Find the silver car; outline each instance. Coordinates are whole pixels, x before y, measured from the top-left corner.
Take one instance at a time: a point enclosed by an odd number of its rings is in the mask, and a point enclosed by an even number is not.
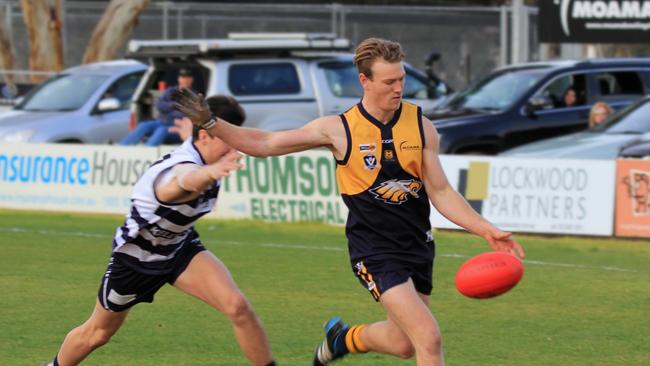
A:
[[[13,109],[0,113],[0,142],[51,142],[82,143],[108,143],[120,141],[128,132],[130,113],[129,109],[133,93],[147,68],[145,64],[132,60],[120,60],[83,65],[70,68],[52,77],[28,93]]]
[[[650,139],[650,97],[645,97],[632,105],[616,113],[600,125],[588,130],[528,144],[506,151],[500,156],[521,157],[556,158],[589,159],[615,159],[622,149],[633,143]]]

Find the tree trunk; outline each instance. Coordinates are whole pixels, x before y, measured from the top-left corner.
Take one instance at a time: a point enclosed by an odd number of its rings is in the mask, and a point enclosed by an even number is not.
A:
[[[5,13],[2,7],[0,7],[0,69],[7,70],[13,70],[16,61],[15,56],[15,52],[5,19]],[[0,80],[4,79],[4,81],[9,88],[15,90],[15,86],[13,76],[10,74],[2,73]]]
[[[37,71],[59,71],[63,69],[63,54],[61,34],[62,23],[61,20],[61,0],[21,0],[24,20],[26,24],[30,47],[29,58],[29,64],[30,70]],[[32,82],[40,82],[47,77],[41,76],[32,76]]]
[[[114,59],[129,38],[131,32],[137,24],[139,15],[149,4],[151,0],[111,0],[102,17],[96,27],[90,39],[83,59],[83,63],[88,63]]]

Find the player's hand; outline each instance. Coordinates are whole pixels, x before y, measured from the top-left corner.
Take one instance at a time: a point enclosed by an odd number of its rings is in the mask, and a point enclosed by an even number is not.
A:
[[[238,161],[244,156],[235,150],[233,150],[228,153],[222,157],[215,163],[206,166],[209,175],[212,180],[217,180],[223,177],[229,176],[230,172],[237,170],[243,167],[243,164]]]
[[[495,228],[485,235],[485,239],[486,239],[493,250],[496,251],[506,252],[517,256],[518,257],[523,259],[525,256],[524,250],[522,248],[512,237],[512,233],[499,230]]]
[[[173,108],[183,113],[191,120],[193,124],[205,129],[211,128],[216,123],[216,119],[212,115],[209,107],[202,94],[196,94],[191,90],[187,88],[179,89],[177,88],[172,91],[170,98],[175,102]]]

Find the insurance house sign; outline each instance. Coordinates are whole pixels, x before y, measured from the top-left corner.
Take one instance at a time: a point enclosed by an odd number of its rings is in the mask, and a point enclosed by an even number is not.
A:
[[[644,43],[650,41],[650,0],[539,0],[540,12],[538,21],[540,42],[597,43]]]

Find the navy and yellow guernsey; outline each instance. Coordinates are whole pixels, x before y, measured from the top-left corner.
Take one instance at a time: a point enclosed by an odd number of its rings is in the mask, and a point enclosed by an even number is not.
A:
[[[359,103],[341,115],[342,122],[346,130],[348,145],[344,160],[337,161],[336,176],[342,198],[349,210],[346,228],[351,262],[380,263],[389,266],[391,262],[425,263],[432,261],[434,254],[429,216],[430,206],[423,182],[422,168],[424,140],[421,109],[414,104],[403,102],[391,121],[385,125],[373,117]]]

